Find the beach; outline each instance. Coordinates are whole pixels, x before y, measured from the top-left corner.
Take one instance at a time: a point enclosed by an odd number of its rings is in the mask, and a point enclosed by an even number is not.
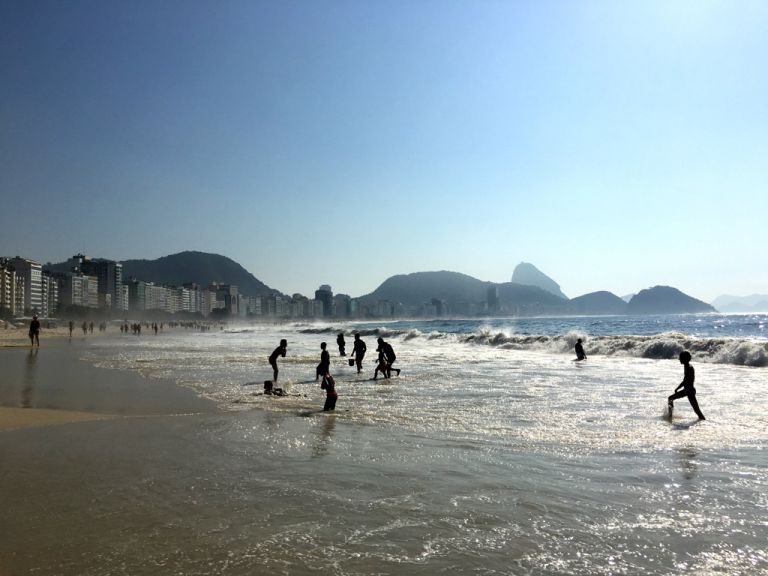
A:
[[[332,341],[339,328],[298,325],[243,327],[203,334],[179,330],[139,337],[111,333],[101,338],[45,338],[40,349],[0,347],[1,496],[5,513],[0,521],[0,574],[372,574],[480,574],[711,573],[752,574],[768,569],[764,524],[768,483],[766,405],[761,395],[765,369],[695,361],[701,405],[709,420],[698,423],[686,402],[678,403],[673,421],[663,418],[665,399],[682,377],[678,361],[592,354],[601,345],[586,337],[588,361],[579,365],[561,351],[509,349],[516,339],[453,324],[446,326],[463,334],[359,326],[370,350],[360,375],[334,352],[331,361],[340,397],[335,414],[322,414],[323,392],[313,378],[321,340]],[[388,381],[371,380],[377,335],[393,342],[403,374]],[[279,360],[284,397],[263,396],[260,383],[272,374],[265,360],[281,336],[288,339],[288,357]]]

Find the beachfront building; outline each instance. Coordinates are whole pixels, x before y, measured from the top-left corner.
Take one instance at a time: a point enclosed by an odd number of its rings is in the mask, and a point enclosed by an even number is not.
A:
[[[0,314],[6,314],[12,316],[23,315],[24,291],[24,286],[22,277],[16,273],[16,270],[11,260],[7,258],[0,258]]]
[[[11,260],[17,274],[22,278],[24,289],[23,315],[38,315],[42,313],[42,265],[38,262],[17,256]]]
[[[346,294],[337,294],[333,297],[334,311],[334,316],[341,318],[347,318],[352,316],[352,298]]]
[[[98,285],[98,278],[85,275],[79,272],[65,272],[63,273],[53,273],[52,280],[56,283],[58,292],[58,304],[59,308],[73,307],[99,308]]]
[[[98,283],[98,297],[100,307],[109,309],[126,310],[121,307],[124,300],[122,296],[123,274],[121,263],[111,260],[98,258],[94,259],[77,253],[68,262],[72,271],[76,270],[87,276],[97,277]]]
[[[333,316],[333,293],[330,285],[321,285],[318,290],[315,291],[315,300],[320,300],[323,304],[323,309],[322,316]]]
[[[59,289],[57,281],[49,271],[43,270],[42,277],[41,293],[42,295],[42,308],[41,313],[42,317],[49,318],[55,315],[58,310]]]

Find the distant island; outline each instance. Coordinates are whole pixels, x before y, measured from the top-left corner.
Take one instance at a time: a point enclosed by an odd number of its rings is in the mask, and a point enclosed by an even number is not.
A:
[[[123,282],[138,283],[172,287],[208,287],[220,294],[225,290],[226,305],[231,315],[268,315],[282,317],[318,316],[326,316],[372,318],[399,317],[448,317],[558,315],[638,315],[718,312],[713,306],[668,286],[656,286],[642,290],[629,297],[622,298],[608,291],[598,291],[568,299],[557,283],[530,263],[523,262],[515,267],[510,282],[498,283],[484,281],[454,271],[432,271],[395,275],[387,279],[371,293],[355,297],[333,294],[330,286],[321,286],[314,295],[286,295],[264,283],[232,259],[216,254],[193,251],[186,251],[153,260],[126,260],[121,263]],[[57,264],[48,264],[43,268],[52,273],[65,273],[71,265],[71,261]],[[731,305],[738,306],[739,302],[732,298]],[[248,312],[234,311],[241,307]],[[312,304],[320,299],[321,305]],[[761,306],[759,297],[755,305]]]

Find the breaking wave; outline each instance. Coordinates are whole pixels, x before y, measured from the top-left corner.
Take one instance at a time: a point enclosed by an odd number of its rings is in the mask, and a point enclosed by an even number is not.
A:
[[[768,343],[754,340],[731,338],[695,338],[685,334],[674,332],[648,336],[593,336],[573,331],[563,335],[552,336],[544,335],[526,335],[510,334],[506,332],[483,329],[470,334],[421,333],[417,330],[411,330],[404,334],[403,339],[408,340],[420,337],[431,339],[455,337],[461,343],[493,346],[514,350],[532,350],[558,354],[571,353],[578,338],[582,339],[587,355],[628,356],[652,359],[676,359],[682,350],[688,350],[696,360],[715,363],[757,367],[768,367]]]

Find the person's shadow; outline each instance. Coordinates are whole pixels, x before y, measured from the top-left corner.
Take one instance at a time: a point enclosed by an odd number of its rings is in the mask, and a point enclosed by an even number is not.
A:
[[[24,384],[22,391],[21,404],[22,408],[32,408],[32,402],[33,388],[35,383],[36,363],[39,348],[31,348],[26,358],[26,364],[24,376]]]

